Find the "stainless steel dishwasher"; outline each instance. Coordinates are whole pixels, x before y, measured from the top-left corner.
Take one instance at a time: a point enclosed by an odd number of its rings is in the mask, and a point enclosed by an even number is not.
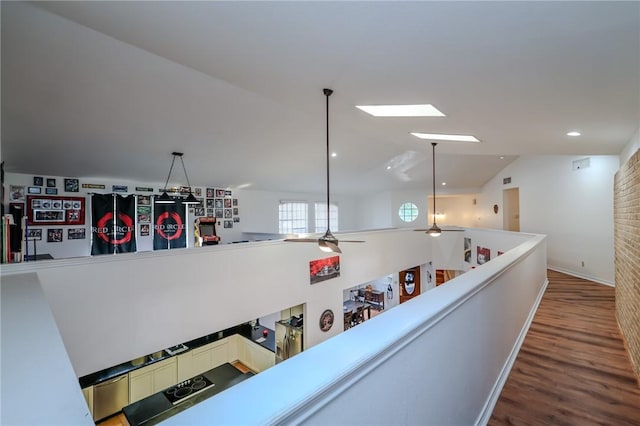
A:
[[[93,417],[94,421],[102,419],[121,410],[124,407],[129,404],[129,382],[128,375],[126,374],[94,386],[94,406]]]

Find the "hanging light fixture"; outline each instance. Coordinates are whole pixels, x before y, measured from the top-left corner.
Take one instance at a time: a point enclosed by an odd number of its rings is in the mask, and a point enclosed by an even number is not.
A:
[[[169,204],[174,203],[177,201],[168,195],[167,190],[168,181],[169,181],[175,161],[176,157],[179,157],[182,164],[183,169],[189,190],[189,193],[187,197],[181,200],[182,204],[188,205],[199,204],[199,202],[192,193],[192,190],[183,160],[183,153],[179,152],[172,152],[172,156],[173,156],[171,165],[164,187],[164,191],[160,196],[155,199],[156,203],[163,204]]]
[[[435,148],[438,143],[432,142],[432,170],[433,176],[432,174],[433,192],[433,223],[432,227],[427,230],[427,234],[432,235],[430,236],[436,237],[440,235],[442,231],[436,224],[436,206],[435,183]]]

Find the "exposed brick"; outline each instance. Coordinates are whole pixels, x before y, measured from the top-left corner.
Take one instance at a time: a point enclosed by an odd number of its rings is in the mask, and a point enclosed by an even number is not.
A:
[[[614,247],[615,251],[616,315],[622,331],[627,343],[637,376],[640,380],[640,151],[637,151],[620,169],[615,177],[614,184]]]

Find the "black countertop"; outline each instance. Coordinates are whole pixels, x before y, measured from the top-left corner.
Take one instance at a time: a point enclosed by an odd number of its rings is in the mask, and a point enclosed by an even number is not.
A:
[[[147,426],[154,425],[194,405],[207,399],[252,376],[254,373],[244,373],[227,363],[201,374],[216,385],[203,391],[174,405],[173,406],[162,391],[134,403],[124,407],[123,412],[128,421],[131,426],[139,426],[143,425]]]
[[[192,350],[218,340],[237,334],[242,336],[266,348],[275,353],[275,331],[262,326],[252,327],[249,323],[245,323],[205,336],[183,343],[187,347]],[[92,386],[138,369],[172,357],[163,349],[161,358],[153,358],[146,356],[144,362],[135,366],[131,361],[90,374],[79,378],[81,388]],[[268,333],[265,341],[260,342],[256,341],[262,337],[265,329]]]

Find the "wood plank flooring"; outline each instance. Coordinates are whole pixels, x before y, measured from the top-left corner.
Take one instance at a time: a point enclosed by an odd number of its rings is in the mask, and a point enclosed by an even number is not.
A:
[[[615,318],[614,288],[548,270],[549,284],[488,424],[492,426],[509,425],[640,425],[640,389]]]

